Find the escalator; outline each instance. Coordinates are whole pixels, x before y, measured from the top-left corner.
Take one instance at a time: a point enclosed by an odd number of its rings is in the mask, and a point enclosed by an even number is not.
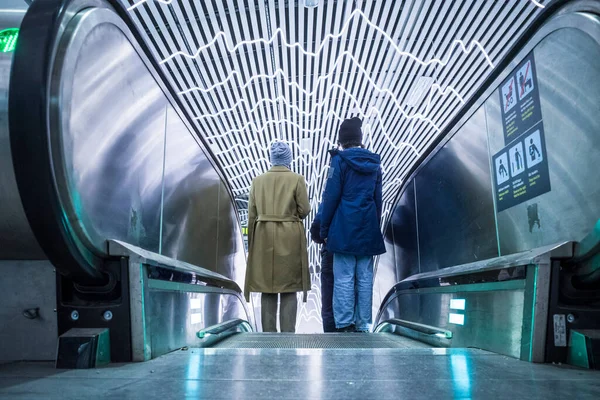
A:
[[[100,0],[47,0],[33,2],[25,14],[0,9],[1,22],[19,29],[18,43],[13,52],[0,54],[2,91],[0,130],[3,146],[1,191],[2,212],[0,259],[14,261],[14,273],[19,275],[18,260],[44,260],[44,268],[56,269],[56,321],[59,337],[74,329],[107,330],[110,334],[111,361],[147,360],[188,344],[194,337],[192,330],[236,316],[253,322],[253,316],[241,294],[245,272],[245,251],[237,210],[231,190],[204,139],[190,126],[190,119],[156,61],[119,2]],[[31,309],[26,314],[41,320]]]
[[[267,348],[290,349],[402,349],[431,348],[431,346],[421,342],[391,333],[348,333],[326,334],[293,334],[279,333],[275,334],[257,333],[249,333],[231,336],[215,344],[212,348],[227,349],[260,349]]]
[[[12,59],[8,109],[10,124],[1,134],[10,138],[10,156],[0,160],[12,178],[3,182],[3,204],[17,210],[3,227],[3,238],[15,230],[23,233],[9,250],[1,248],[3,258],[20,259],[47,257],[56,269],[58,334],[62,335],[73,329],[99,328],[110,330],[112,361],[147,361],[181,348],[200,347],[219,349],[365,349],[476,348],[533,362],[565,361],[569,347],[555,340],[554,315],[567,315],[568,327],[580,324],[580,331],[597,330],[598,245],[593,236],[582,241],[563,240],[468,263],[453,263],[431,271],[414,271],[390,282],[383,294],[373,333],[292,335],[257,333],[253,313],[242,297],[245,262],[243,241],[233,194],[207,144],[189,123],[191,119],[125,10],[114,0],[42,0],[34,2],[22,23],[19,44]],[[490,89],[500,76],[500,71],[489,79]],[[563,15],[579,13],[567,8]],[[380,259],[380,274],[386,263]],[[479,106],[477,97],[470,106]]]

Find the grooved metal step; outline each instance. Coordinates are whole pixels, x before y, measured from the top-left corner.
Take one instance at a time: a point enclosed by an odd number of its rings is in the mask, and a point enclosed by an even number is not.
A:
[[[239,333],[223,340],[214,345],[213,348],[273,348],[296,349],[308,348],[329,349],[358,349],[363,348],[367,349],[380,348],[431,348],[432,346],[407,338],[397,335],[389,333],[339,333],[317,334],[271,333]]]

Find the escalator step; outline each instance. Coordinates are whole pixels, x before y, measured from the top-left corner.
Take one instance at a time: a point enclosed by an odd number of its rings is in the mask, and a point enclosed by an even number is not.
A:
[[[363,348],[367,349],[380,348],[431,348],[431,346],[414,340],[397,335],[388,333],[347,333],[325,334],[304,334],[282,333],[241,333],[232,336],[214,345],[215,348],[279,348],[296,349],[307,348],[330,349],[358,349]]]

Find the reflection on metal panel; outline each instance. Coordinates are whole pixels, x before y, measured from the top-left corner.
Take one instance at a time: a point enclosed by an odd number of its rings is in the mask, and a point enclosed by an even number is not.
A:
[[[244,288],[246,268],[246,252],[237,211],[230,198],[225,185],[221,182],[221,189],[220,202],[222,209],[219,214],[219,264],[222,265],[224,270],[219,272],[236,282],[240,288]]]
[[[192,346],[200,341],[195,335],[199,330],[234,318],[249,319],[242,304],[240,297],[232,294],[214,293],[201,293],[167,290],[151,289],[147,298],[146,312],[147,330],[152,350],[151,357],[154,358],[185,346]]]
[[[386,295],[398,280],[394,255],[394,244],[386,236],[385,243],[386,253],[380,256],[376,264],[376,269],[374,274],[373,291],[372,316],[376,316],[380,306],[384,300]]]
[[[396,318],[433,326],[453,332],[452,347],[475,347],[519,358],[521,354],[521,344],[524,303],[524,290],[496,290],[469,292],[460,292],[460,286],[456,288],[447,288],[447,293],[408,293],[400,295],[387,305],[378,321]],[[464,311],[450,309],[451,300],[457,298],[464,299],[467,305]],[[499,289],[502,284],[497,284]]]
[[[100,8],[89,8],[77,13],[67,31],[59,61],[60,80],[57,86],[61,101],[54,111],[62,132],[54,138],[55,165],[62,202],[79,238],[98,253],[104,254],[106,239],[118,240],[217,272],[234,279],[242,286],[245,269],[244,248],[240,246],[241,234],[230,194],[196,138],[157,80],[124,23],[113,11]]]
[[[0,244],[0,259],[6,259],[10,260],[21,259],[33,260],[46,258],[32,232],[23,209],[14,173],[9,134],[8,105],[9,83],[13,53],[0,53],[0,205]],[[24,13],[0,13],[0,29],[20,27]]]
[[[153,253],[122,242],[109,241],[109,251],[111,255],[128,259],[129,275],[132,361],[148,360],[184,346],[194,346],[199,344],[195,333],[204,328],[227,320],[239,318],[254,326],[254,317],[252,311],[248,309],[240,288],[226,277],[184,262]]]
[[[167,256],[193,264],[217,272],[217,249],[218,207],[220,179],[208,160],[200,150],[196,142],[178,116],[174,109],[169,107],[167,122],[166,148],[164,178],[164,199],[162,245],[162,253]]]
[[[441,268],[497,256],[496,234],[490,183],[489,157],[485,132],[485,113],[480,108],[458,132],[428,163],[419,173],[416,178],[416,192],[418,215],[418,231],[421,272],[431,271]]]
[[[55,142],[62,157],[54,160],[59,182],[63,178],[62,202],[80,236],[98,251],[104,252],[106,238],[119,239],[158,253],[159,245],[159,225],[165,120],[167,99],[127,38],[117,26],[108,22],[113,14],[102,9],[80,12],[78,25],[72,32],[62,62],[60,86],[60,113],[62,134],[55,136]],[[119,77],[115,79],[115,71],[119,71]]]
[[[394,241],[395,265],[397,278],[396,282],[401,280],[409,276],[420,272],[418,249],[418,235],[416,223],[415,189],[413,180],[408,184],[406,189],[393,213],[391,218],[392,232]]]
[[[541,28],[539,33],[514,61],[511,68],[517,66],[532,50],[536,61],[539,90],[552,188],[550,192],[496,214],[494,210],[490,171],[490,154],[495,154],[505,146],[500,113],[500,100],[497,86],[491,87],[472,114],[440,150],[431,156],[415,176],[417,232],[421,273],[489,257],[512,254],[559,242],[581,240],[600,216],[600,183],[596,178],[597,162],[600,158],[600,123],[596,117],[600,111],[600,65],[596,62],[600,56],[600,19],[590,14],[568,12],[550,20]],[[395,253],[400,276],[413,275],[414,263],[399,260],[407,242],[401,236],[413,231],[411,218],[404,218],[401,223],[393,216],[389,223],[394,229]],[[406,204],[411,187],[407,186],[394,212]],[[498,86],[512,70],[508,70],[496,80]]]
[[[508,254],[563,240],[581,240],[589,231],[590,227],[600,216],[600,182],[597,178],[597,162],[600,158],[600,121],[597,117],[600,112],[600,66],[598,62],[600,55],[598,28],[595,37],[581,30],[586,25],[582,24],[579,29],[565,28],[554,32],[537,45],[534,51],[538,73],[538,80],[552,191],[499,213],[498,226],[501,254]],[[503,143],[499,101],[497,93],[486,102],[486,110],[489,124],[490,149],[492,153],[501,148]]]

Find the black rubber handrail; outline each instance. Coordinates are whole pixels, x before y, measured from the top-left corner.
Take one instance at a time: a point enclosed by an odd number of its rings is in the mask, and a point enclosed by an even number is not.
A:
[[[589,234],[583,239],[575,245],[574,253],[574,257],[566,263],[572,271],[568,274],[572,280],[572,283],[575,287],[586,290],[593,289],[599,293],[600,271],[600,220],[598,220]]]
[[[208,347],[234,334],[252,332],[252,328],[249,322],[243,319],[236,318],[205,328],[197,332],[196,336],[202,340],[200,344],[201,347]]]
[[[575,246],[575,256],[572,263],[577,265],[577,269],[575,272],[575,276],[584,283],[589,284],[600,280],[600,220],[598,220],[591,232]]]
[[[451,331],[437,327],[418,323],[405,320],[397,319],[389,319],[382,322],[375,328],[374,332],[376,333],[385,332],[385,329],[390,326],[399,326],[413,330],[423,334],[434,336],[441,338],[448,339],[452,339],[453,335]]]

